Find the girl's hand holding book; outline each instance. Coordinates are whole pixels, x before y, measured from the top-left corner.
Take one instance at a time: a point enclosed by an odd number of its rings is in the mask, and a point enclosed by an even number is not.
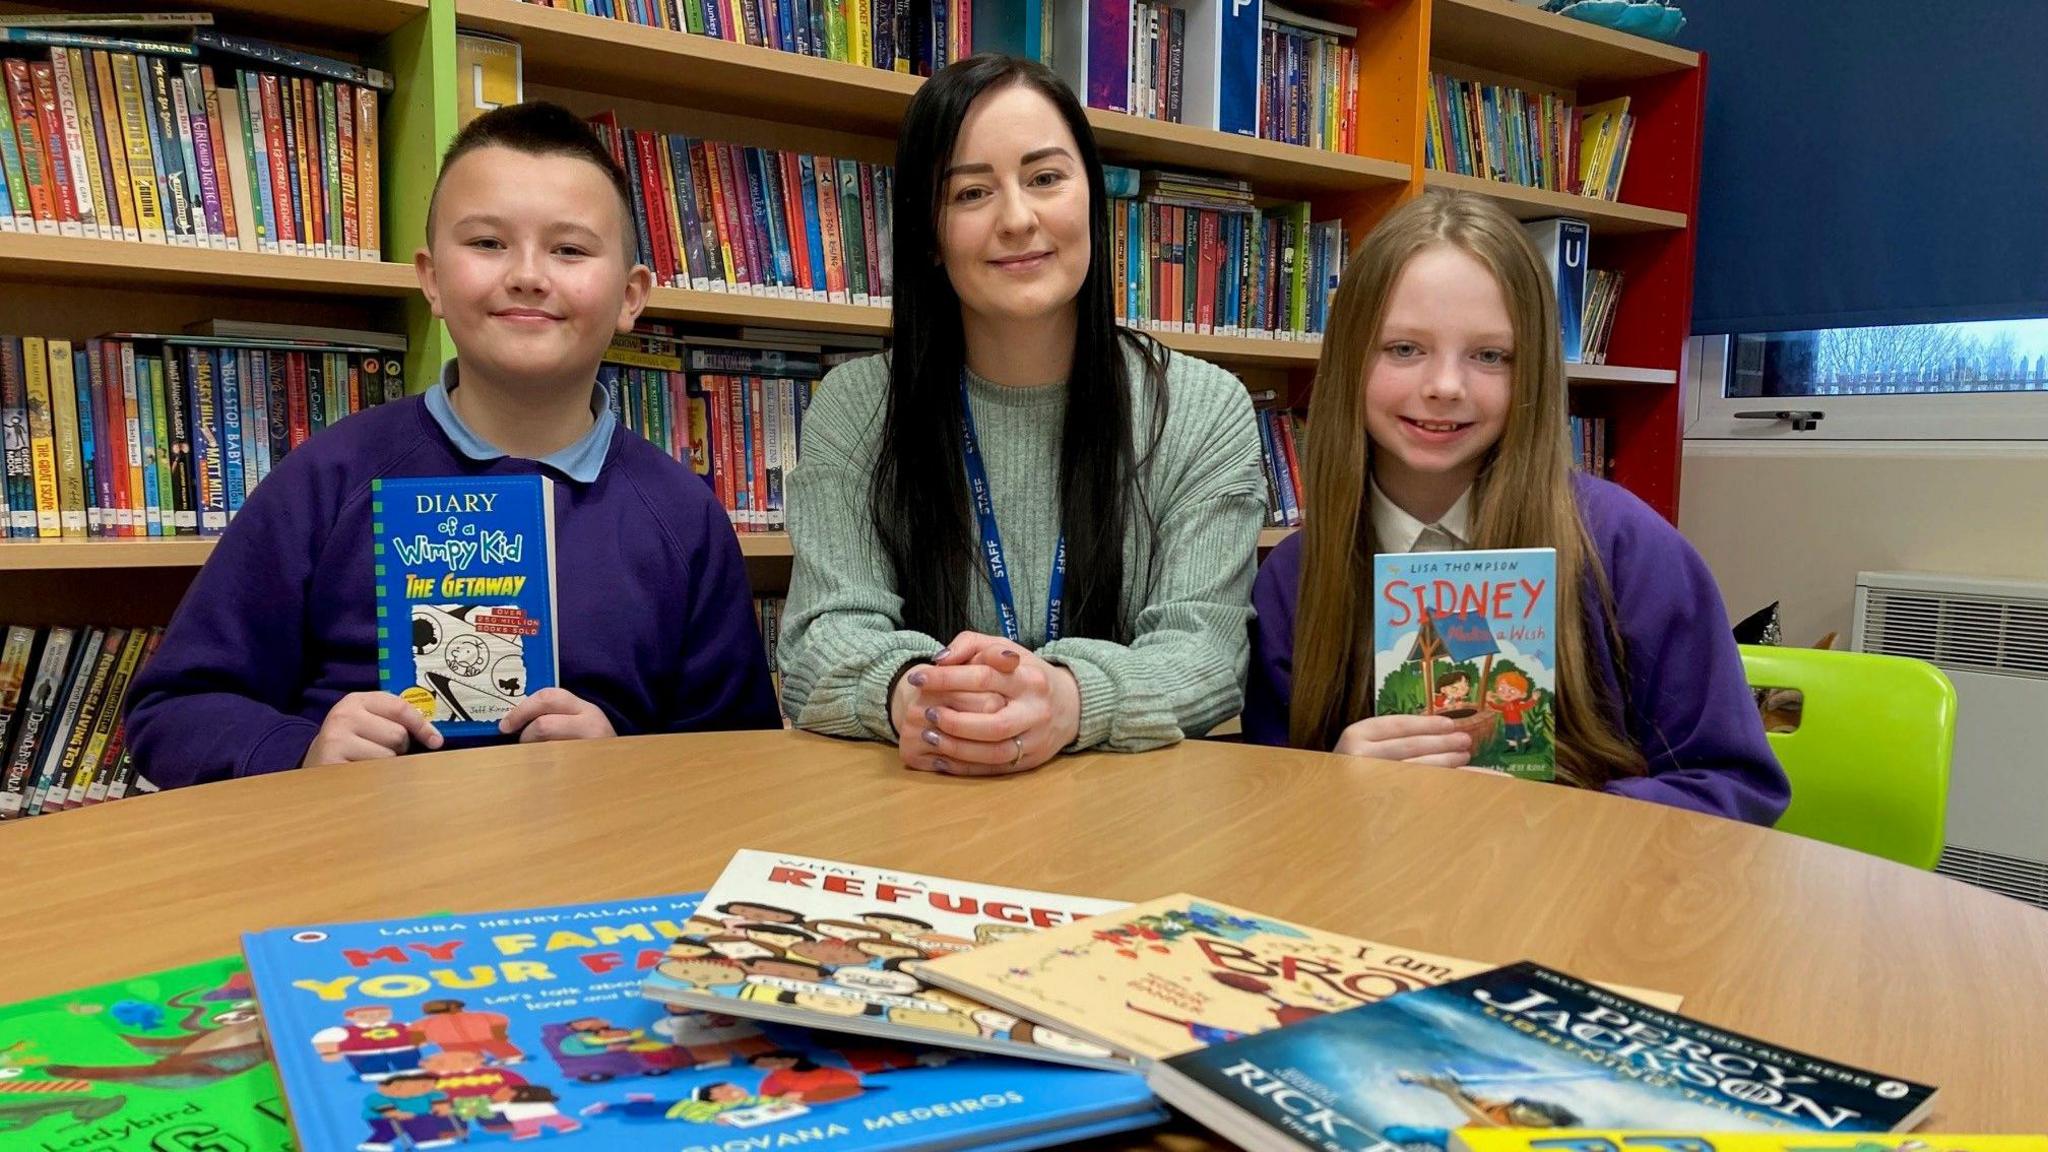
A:
[[[500,720],[500,731],[508,735],[518,731],[520,743],[609,738],[617,735],[606,714],[596,706],[559,687],[550,687],[541,690],[519,703]]]
[[[1443,716],[1397,714],[1370,717],[1357,721],[1345,728],[1333,750],[1336,754],[1450,767],[1464,767],[1468,762],[1473,748],[1470,736],[1457,730],[1453,719]]]
[[[442,745],[441,735],[417,708],[394,694],[380,691],[351,693],[343,697],[328,713],[302,761],[303,767],[395,757],[406,752],[413,743],[431,751]]]

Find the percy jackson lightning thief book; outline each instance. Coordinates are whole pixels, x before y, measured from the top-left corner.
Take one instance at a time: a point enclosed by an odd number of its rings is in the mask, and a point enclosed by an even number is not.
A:
[[[1009,1152],[1151,1125],[1165,1117],[1140,1077],[887,1043],[665,1007],[640,995],[641,977],[664,960],[702,894],[352,923],[287,926],[245,935],[243,945],[290,1116],[305,1152],[453,1147],[508,1148],[525,1141],[605,1152],[750,1152],[806,1146],[824,1152],[922,1152],[990,1146]]]
[[[1147,1076],[1162,1098],[1252,1152],[1437,1152],[1464,1128],[1564,1128],[1732,1131],[1792,1129],[1831,1134],[1908,1130],[1932,1107],[1934,1088],[1827,1061],[1708,1026],[1526,961],[1196,1051],[1154,1065]]]
[[[1111,901],[1038,892],[749,849],[737,851],[662,964],[648,975],[645,994],[664,1003],[788,1024],[1091,1067],[1128,1070],[1131,1065],[1100,1046],[932,985],[922,967],[937,957],[1081,919],[1118,907]]]
[[[1470,764],[1520,778],[1546,781],[1554,778],[1556,661],[1555,550],[1545,548],[1382,554],[1374,559],[1374,714],[1444,715],[1473,738]]]
[[[412,703],[449,738],[496,735],[499,721],[527,696],[558,683],[552,481],[542,475],[392,478],[372,481],[372,560],[377,591],[378,655],[381,688]]]

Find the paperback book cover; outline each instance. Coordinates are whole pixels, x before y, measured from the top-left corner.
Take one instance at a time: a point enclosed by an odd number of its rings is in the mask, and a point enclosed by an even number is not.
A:
[[[1514,1129],[1469,1127],[1453,1133],[1451,1152],[2048,1152],[2048,1135],[2000,1135],[1923,1133],[1884,1135],[1865,1133],[1836,1135],[1801,1131],[1780,1131],[1751,1133],[1556,1129]]]
[[[212,960],[0,1007],[0,1147],[38,1152],[90,1149],[129,1152],[195,1149],[288,1152],[294,1148],[276,1077],[263,1042],[248,976],[239,957]]]
[[[1590,229],[1584,220],[1556,218],[1525,223],[1523,227],[1538,252],[1541,264],[1551,275],[1558,305],[1563,358],[1566,363],[1580,363],[1583,358],[1583,323],[1585,311]]]
[[[1488,970],[1492,965],[1382,944],[1297,924],[1188,894],[1174,894],[1067,925],[940,958],[920,967],[920,976],[940,987],[984,1001],[1008,1013],[1053,1025],[1144,1064]],[[1628,990],[1675,1011],[1677,997]]]
[[[448,737],[496,735],[498,722],[527,696],[558,683],[552,481],[541,475],[514,476],[389,478],[372,481],[373,564],[377,590],[380,686],[412,703]]]
[[[1548,781],[1555,776],[1554,709],[1556,650],[1555,549],[1503,549],[1450,552],[1383,553],[1374,561],[1374,638],[1375,714],[1445,715],[1473,738],[1470,766],[1488,768],[1519,778]]]
[[[1913,1127],[1932,1105],[1933,1088],[1830,1062],[1702,1024],[1526,961],[1174,1058],[1153,1066],[1148,1077],[1162,1097],[1249,1149],[1442,1150],[1465,1128],[1646,1128],[1711,1131],[1794,1129],[1828,1133],[1886,1132]]]
[[[1023,890],[754,850],[736,853],[661,966],[647,977],[646,993],[664,1003],[779,1022],[1093,1067],[1129,1069],[1105,1048],[993,1009],[982,1002],[931,986],[922,971],[929,960],[1109,911],[1116,902]]]
[[[661,1006],[639,994],[643,975],[667,960],[701,893],[647,899],[339,924],[290,926],[244,935],[244,947],[294,1124],[307,1152],[502,1146],[525,1140],[618,1152],[812,1147],[910,1152],[983,1145],[1019,1149],[1151,1124],[1163,1118],[1140,1077],[896,1045]]]

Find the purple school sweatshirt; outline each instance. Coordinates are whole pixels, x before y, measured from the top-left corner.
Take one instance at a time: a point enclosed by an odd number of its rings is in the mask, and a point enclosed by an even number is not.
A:
[[[529,459],[474,460],[459,451],[418,395],[351,416],[290,453],[252,493],[196,579],[131,693],[126,732],[142,776],[165,788],[298,767],[329,709],[346,693],[378,690],[371,549],[369,481],[380,477],[512,475],[546,471],[555,482],[558,641],[562,687],[602,709],[619,735],[780,726],[741,551],[729,521],[703,480],[637,435],[617,425],[594,481],[581,483]]]
[[[1580,474],[1576,490],[1584,520],[1613,590],[1630,675],[1625,714],[1600,602],[1589,584],[1581,593],[1587,617],[1594,622],[1592,652],[1605,709],[1644,753],[1648,774],[1612,781],[1605,791],[1767,826],[1773,824],[1790,802],[1789,782],[1769,747],[1712,574],[1695,550],[1668,522],[1619,485]],[[1291,660],[1300,571],[1300,538],[1296,534],[1271,551],[1257,576],[1253,593],[1252,658],[1242,724],[1247,741],[1286,746],[1292,678]]]

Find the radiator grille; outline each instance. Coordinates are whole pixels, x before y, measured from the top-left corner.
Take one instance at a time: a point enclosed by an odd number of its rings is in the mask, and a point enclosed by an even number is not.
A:
[[[2048,680],[2048,603],[1999,597],[1963,596],[1884,588],[1867,588],[1862,651],[1917,658],[1949,670],[2021,676]]]
[[[1936,869],[1939,873],[2044,909],[2048,909],[2048,864],[1993,852],[1948,846],[1944,848]]]

